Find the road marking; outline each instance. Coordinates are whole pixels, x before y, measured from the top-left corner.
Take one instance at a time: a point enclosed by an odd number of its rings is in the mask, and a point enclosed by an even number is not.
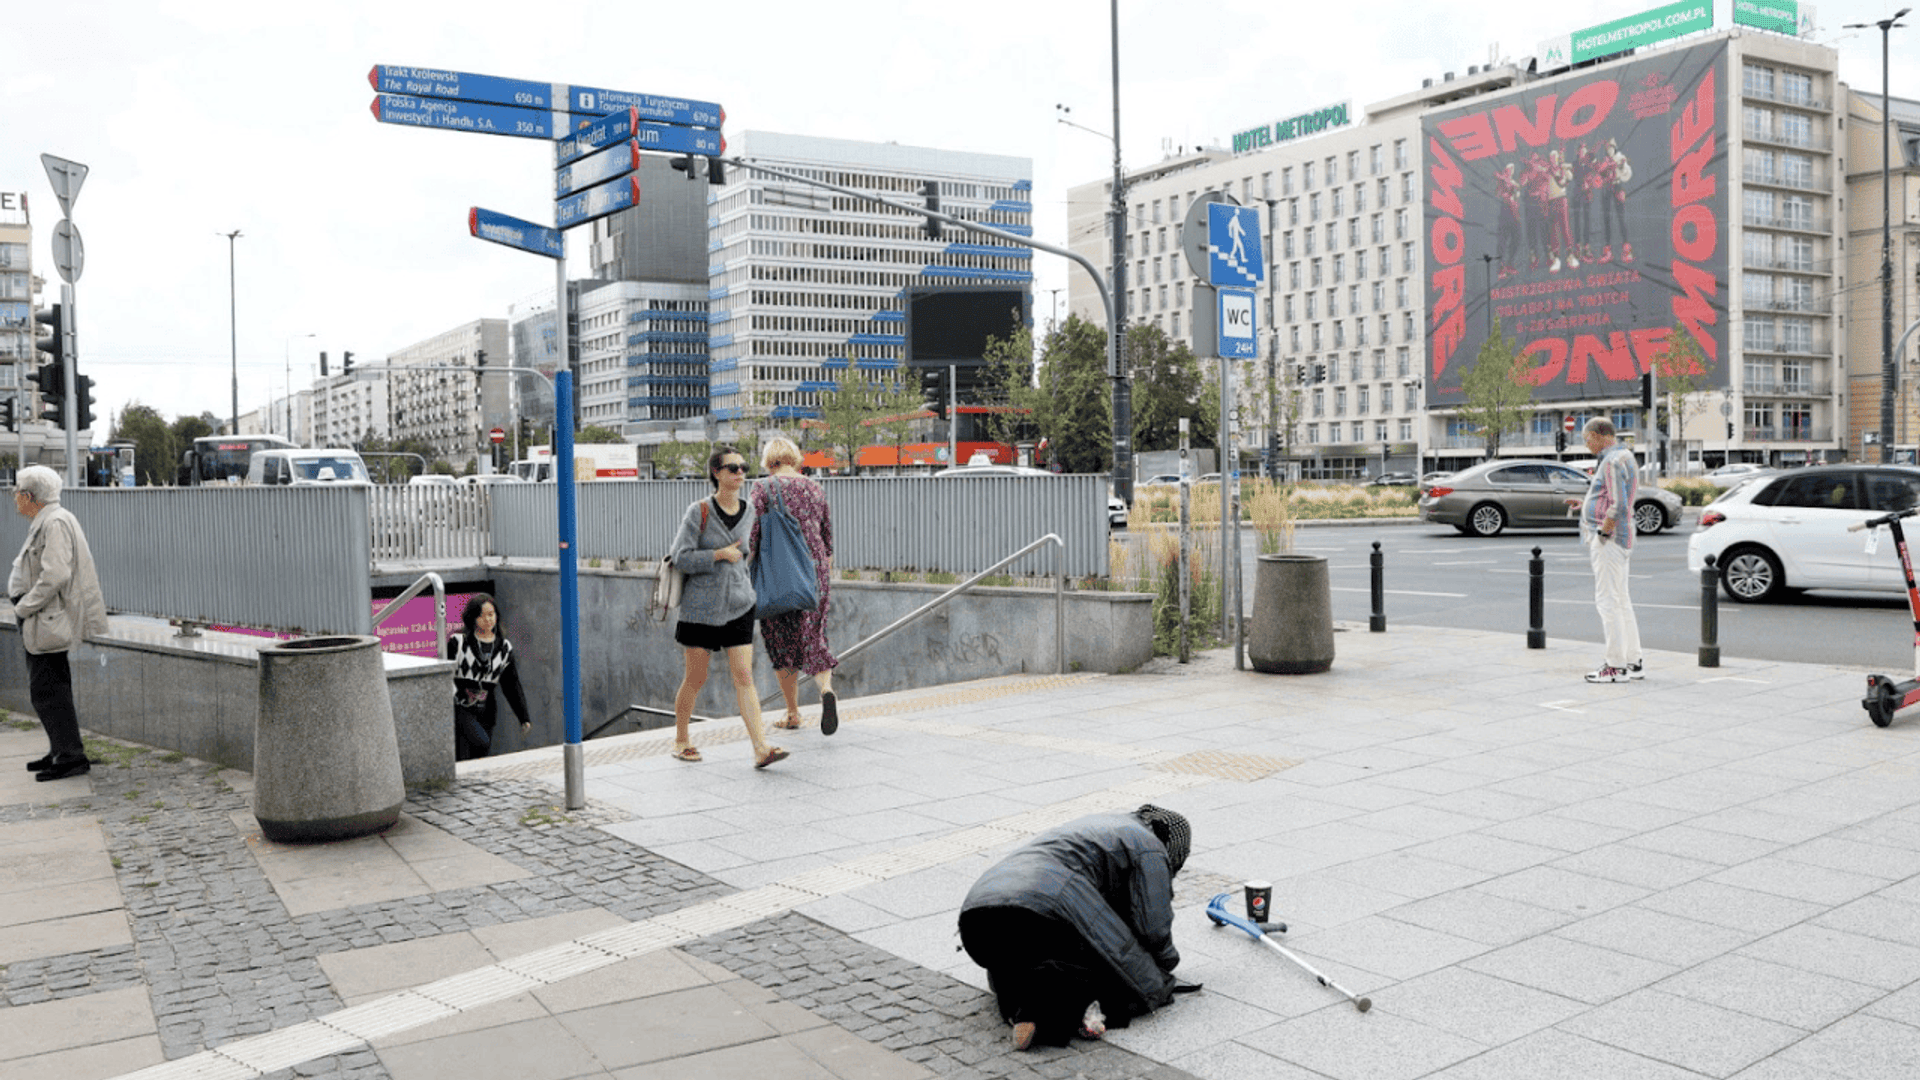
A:
[[[1384,594],[1389,595],[1419,596],[1444,598],[1463,599],[1467,598],[1468,594],[1444,592],[1428,592],[1408,590],[1383,590]],[[1349,592],[1370,592],[1371,588],[1339,587],[1333,587],[1330,591]]]
[[[1674,610],[1694,612],[1699,610],[1697,605],[1643,603],[1635,602],[1632,606],[1636,609],[1653,609]],[[1590,607],[1595,602],[1590,599],[1546,598],[1546,603],[1575,604],[1585,607]],[[1742,609],[1721,607],[1720,612],[1737,611]]]
[[[1486,560],[1454,561],[1434,562],[1427,564],[1431,566],[1464,566],[1487,565],[1496,565],[1496,560]]]

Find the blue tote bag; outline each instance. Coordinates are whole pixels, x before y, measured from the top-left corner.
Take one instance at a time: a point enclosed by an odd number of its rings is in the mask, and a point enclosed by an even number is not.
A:
[[[811,611],[819,606],[819,594],[815,565],[800,525],[785,508],[782,482],[772,479],[774,500],[760,520],[760,542],[753,555],[751,578],[756,595],[756,618],[763,620],[796,611]]]

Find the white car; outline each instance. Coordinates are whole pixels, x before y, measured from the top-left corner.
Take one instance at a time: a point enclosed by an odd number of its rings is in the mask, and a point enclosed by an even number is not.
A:
[[[1754,463],[1731,463],[1704,473],[1702,477],[1718,487],[1725,488],[1735,486],[1756,476],[1770,474],[1777,471],[1765,465]]]
[[[970,464],[965,466],[950,467],[932,473],[934,477],[950,478],[1016,476],[1053,476],[1057,474],[1041,469],[1011,465],[987,464]],[[1110,528],[1122,527],[1126,525],[1128,513],[1127,505],[1110,488],[1107,507]]]
[[[458,478],[448,474],[428,473],[409,477],[407,486],[438,487],[448,487],[457,486],[459,482]]]
[[[1790,591],[1806,589],[1905,591],[1904,576],[1889,536],[1879,535],[1874,553],[1867,553],[1868,533],[1848,529],[1875,516],[1914,505],[1920,498],[1920,467],[1843,465],[1810,467],[1753,479],[1728,491],[1706,507],[1688,545],[1688,569],[1697,575],[1713,555],[1722,588],[1736,602],[1775,601]]]

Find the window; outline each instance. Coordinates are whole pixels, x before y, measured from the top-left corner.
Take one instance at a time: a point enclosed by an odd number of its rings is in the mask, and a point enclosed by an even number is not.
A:
[[[1746,266],[1752,268],[1770,268],[1773,263],[1773,234],[1750,231],[1743,234],[1743,261]]]
[[[1358,443],[1364,441],[1365,424],[1361,421],[1354,421],[1352,425],[1352,438],[1353,442]]]
[[[1164,284],[1158,287],[1159,309],[1165,311],[1168,305],[1168,289]]]
[[[1384,307],[1385,295],[1385,282],[1375,281],[1372,285],[1371,294],[1372,310],[1378,312]],[[1359,257],[1361,266],[1364,266],[1364,252]]]
[[[1408,311],[1403,313],[1403,338],[1410,341],[1416,339],[1415,322],[1414,312]]]
[[[1412,173],[1406,173],[1401,176],[1400,193],[1400,198],[1403,203],[1413,202],[1414,196],[1414,178]]]
[[[1299,199],[1288,199],[1288,225],[1293,226],[1298,225],[1300,221],[1299,208]]]
[[[1345,323],[1339,320],[1333,321],[1333,344],[1335,348],[1340,348],[1345,347]]]
[[[1243,178],[1241,182],[1241,201],[1243,205],[1249,204],[1253,201],[1252,190],[1252,177],[1248,176]]]
[[[1274,197],[1273,182],[1273,173],[1269,171],[1261,174],[1261,190],[1263,199],[1270,199]]]
[[[1168,229],[1164,227],[1156,231],[1158,232],[1158,242],[1156,250],[1163,253],[1167,250]]]
[[[1781,171],[1780,182],[1787,186],[1802,188],[1810,188],[1814,187],[1813,176],[1813,159],[1807,155],[1788,152],[1781,154]]]
[[[1336,188],[1329,192],[1330,217],[1340,217],[1343,213],[1343,197],[1344,193],[1342,189]]]
[[[1385,349],[1375,349],[1372,355],[1371,377],[1377,380],[1385,377]]]
[[[1339,416],[1345,415],[1347,411],[1347,390],[1343,387],[1337,387],[1334,392],[1334,415]]]
[[[1152,201],[1152,222],[1156,224],[1162,222],[1162,200],[1157,199]]]
[[[1396,307],[1405,308],[1408,303],[1408,294],[1409,284],[1408,279],[1402,278],[1395,281]]]
[[[1305,441],[1310,444],[1319,442],[1318,434],[1319,428],[1318,424],[1308,424],[1305,429],[1306,435]],[[1322,411],[1318,408],[1316,402],[1316,407],[1314,411],[1315,415],[1322,415]]]
[[[1301,164],[1302,186],[1303,190],[1310,190],[1315,186],[1314,173],[1314,165],[1311,161]]]
[[[1770,318],[1747,318],[1743,324],[1745,348],[1751,351],[1771,351],[1774,346],[1774,321]]]
[[[1310,284],[1316,287],[1322,284],[1321,264],[1321,260],[1317,258],[1310,260]]]
[[[1346,159],[1346,168],[1349,179],[1353,179],[1359,177],[1359,150],[1348,151]]]
[[[1394,214],[1395,228],[1395,239],[1404,240],[1408,238],[1408,232],[1410,217],[1409,211],[1404,207],[1396,210]]]
[[[1355,276],[1357,280],[1363,280],[1367,277],[1368,261],[1368,253],[1364,250],[1355,252]]]
[[[1301,337],[1300,328],[1297,324],[1289,327],[1290,337],[1290,352],[1297,353],[1301,350]]]
[[[1774,94],[1774,70],[1768,67],[1747,62],[1743,68],[1743,93],[1748,96],[1771,99]]]
[[[1314,416],[1321,416],[1325,415],[1325,391],[1321,389],[1315,389],[1312,393],[1312,411]]]
[[[1797,353],[1810,353],[1815,352],[1812,320],[1801,318],[1787,318],[1782,320],[1780,326],[1782,351]]]
[[[1376,144],[1369,148],[1369,171],[1371,175],[1377,175],[1382,171],[1384,158],[1382,145]]]
[[[1402,244],[1402,272],[1412,274],[1415,270],[1414,243],[1410,241]]]
[[[1326,226],[1326,248],[1331,251],[1338,246],[1338,228],[1337,223],[1329,222]]]
[[[1812,121],[1809,115],[1798,113],[1782,113],[1779,117],[1779,140],[1790,145],[1806,147],[1812,145]]]
[[[1344,281],[1345,261],[1345,255],[1335,255],[1331,257],[1332,279],[1335,284]]]
[[[1769,274],[1743,274],[1743,299],[1749,307],[1765,307],[1770,304],[1773,298],[1773,279]]]
[[[1404,378],[1410,376],[1410,350],[1404,346],[1396,349],[1396,376]]]
[[[1371,240],[1376,244],[1385,241],[1384,228],[1384,213],[1376,212],[1370,216]]]
[[[1289,263],[1289,288],[1298,290],[1301,286],[1300,263],[1296,261]]]
[[[1379,316],[1379,334],[1381,343],[1385,344],[1391,341],[1391,317],[1387,315],[1383,314]]]
[[[1290,294],[1283,299],[1284,318],[1286,322],[1291,323],[1295,320],[1295,297]]]
[[[1321,218],[1321,199],[1319,193],[1314,193],[1308,197],[1309,213],[1309,221],[1319,221]]]
[[[1380,388],[1380,403],[1382,413],[1391,413],[1393,409],[1393,389],[1392,384],[1383,384]]]
[[[1162,280],[1162,258],[1157,256],[1152,259],[1152,265],[1153,275],[1152,280],[1156,282]]]
[[[1176,309],[1171,315],[1171,332],[1172,336],[1177,337],[1181,336],[1181,313]]]
[[[1289,230],[1283,234],[1282,243],[1283,253],[1283,257],[1290,258],[1295,255],[1295,239],[1293,231]]]
[[[1353,189],[1353,208],[1356,213],[1364,212],[1366,204],[1366,188],[1364,184],[1356,183]]]
[[[1783,72],[1780,84],[1780,100],[1788,104],[1810,106],[1815,104],[1813,97],[1812,77],[1806,73]]]
[[[1787,195],[1781,201],[1781,215],[1785,226],[1790,228],[1809,229],[1813,228],[1812,202],[1809,197],[1797,195]]]
[[[1774,192],[1747,188],[1743,193],[1743,206],[1747,224],[1769,225],[1774,223],[1776,215],[1776,197]]]
[[[1338,159],[1334,156],[1330,156],[1325,159],[1325,178],[1328,185],[1336,184],[1339,178],[1338,171]]]
[[[1743,163],[1744,178],[1749,181],[1767,183],[1772,183],[1775,179],[1775,157],[1772,151],[1749,147],[1744,150]]]
[[[1281,189],[1283,194],[1288,195],[1292,195],[1294,190],[1293,185],[1293,170],[1291,166],[1281,168]]]
[[[1748,356],[1744,359],[1742,369],[1743,385],[1748,392],[1771,392],[1773,388],[1774,361],[1767,359],[1759,359]]]
[[[1782,361],[1782,392],[1803,394],[1813,392],[1812,381],[1812,362],[1804,359],[1789,359]]]
[[[1398,423],[1398,437],[1400,441],[1411,441],[1413,437],[1412,421],[1407,419],[1401,419]]]
[[[1304,243],[1303,248],[1305,253],[1311,254],[1318,250],[1317,239],[1317,233],[1311,226],[1303,230],[1303,237]]]
[[[1304,296],[1304,304],[1305,316],[1309,321],[1317,317],[1317,294],[1312,292],[1307,292]]]
[[[1363,386],[1356,388],[1356,413],[1363,416],[1369,412],[1370,404],[1369,388]]]
[[[1322,326],[1318,322],[1311,324],[1311,350],[1318,352],[1323,348]]]
[[[1745,132],[1748,137],[1771,141],[1773,129],[1773,110],[1748,105],[1743,107],[1742,113]]]
[[[1396,139],[1393,144],[1394,169],[1404,169],[1408,167],[1407,146],[1407,139]]]
[[[1361,307],[1361,303],[1360,299],[1361,291],[1358,285],[1349,286],[1349,297],[1348,314],[1356,315],[1360,313]]]

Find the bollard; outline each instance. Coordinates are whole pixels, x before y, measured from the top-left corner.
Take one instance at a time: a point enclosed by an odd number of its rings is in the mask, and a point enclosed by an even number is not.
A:
[[[1370,557],[1372,613],[1370,619],[1370,632],[1384,632],[1386,628],[1386,618],[1384,610],[1384,588],[1383,557],[1380,541],[1372,543],[1372,552]]]
[[[1533,550],[1529,565],[1529,627],[1526,646],[1531,649],[1545,649],[1546,637],[1544,629],[1544,564],[1541,548],[1536,546]]]
[[[1698,652],[1698,665],[1702,667],[1719,667],[1720,651],[1717,640],[1718,623],[1717,616],[1717,573],[1715,556],[1707,554],[1701,576],[1701,601],[1700,610],[1701,642]]]

